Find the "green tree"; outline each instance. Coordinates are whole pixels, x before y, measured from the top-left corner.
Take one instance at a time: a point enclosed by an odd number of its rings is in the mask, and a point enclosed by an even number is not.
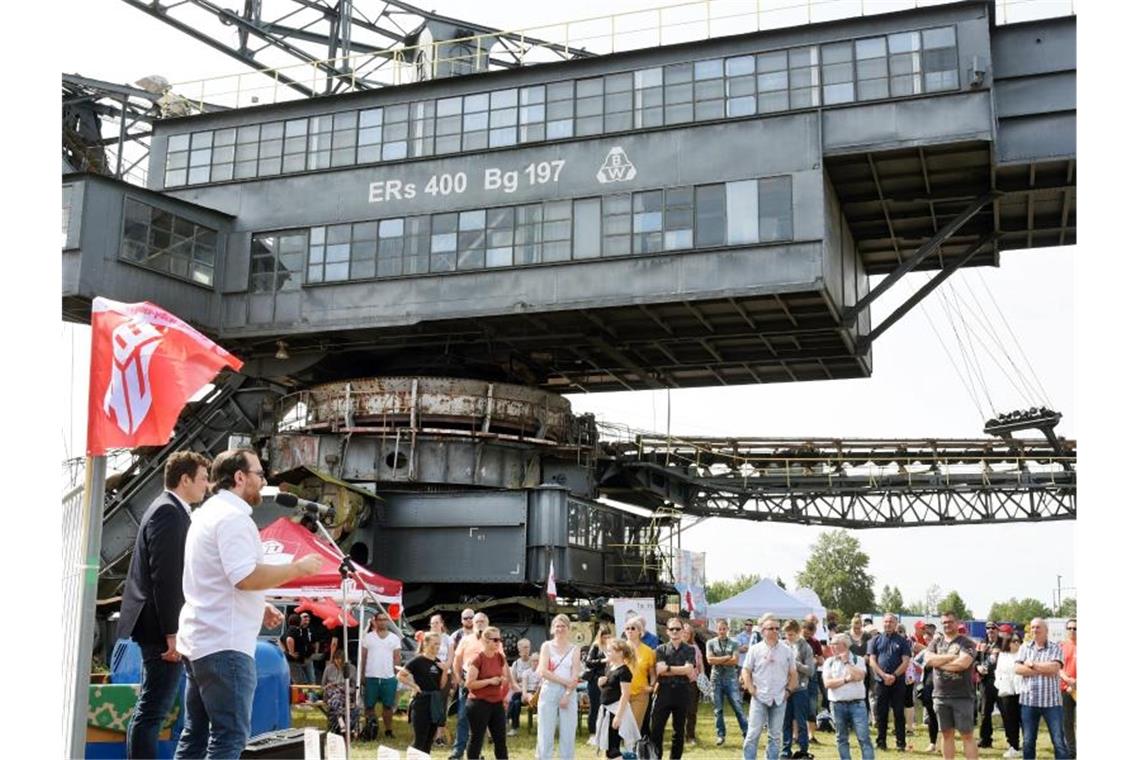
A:
[[[901,609],[902,614],[910,615],[925,616],[927,613],[925,602],[920,600],[905,603]]]
[[[902,595],[897,586],[893,588],[889,585],[884,585],[878,601],[878,610],[884,613],[888,612],[901,613],[904,606]]]
[[[1077,603],[1076,598],[1068,597],[1062,600],[1058,613],[1058,617],[1075,618],[1077,613]]]
[[[952,590],[943,598],[939,606],[939,611],[948,609],[953,611],[959,620],[967,620],[972,619],[973,615],[971,611],[966,606],[964,601],[957,592]]]
[[[846,611],[852,614],[873,609],[875,604],[874,577],[868,573],[869,557],[862,550],[857,538],[842,529],[824,532],[810,548],[811,552],[803,571],[797,574],[796,581],[800,587],[813,589],[826,608]]]
[[[737,574],[731,581],[714,581],[708,584],[705,589],[706,598],[709,603],[716,603],[736,595],[756,584],[760,579],[758,574]]]
[[[988,619],[998,621],[1009,621],[1021,624],[1025,624],[1036,617],[1049,617],[1052,611],[1041,601],[1031,598],[1020,599],[1012,598],[1004,602],[995,602],[991,607]]]

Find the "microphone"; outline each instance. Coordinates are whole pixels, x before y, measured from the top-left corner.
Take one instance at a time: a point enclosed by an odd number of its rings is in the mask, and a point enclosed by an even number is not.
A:
[[[299,508],[305,512],[316,516],[322,519],[334,513],[334,508],[330,506],[300,498],[292,494],[285,492],[278,492],[275,497],[276,503],[287,508]]]

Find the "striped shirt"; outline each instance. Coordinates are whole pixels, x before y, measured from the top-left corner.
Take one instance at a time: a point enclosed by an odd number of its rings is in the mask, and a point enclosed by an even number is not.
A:
[[[1020,702],[1021,706],[1042,707],[1062,707],[1059,675],[1039,675],[1023,676],[1020,692]],[[1016,657],[1016,663],[1039,662],[1057,662],[1063,664],[1063,657],[1061,649],[1057,643],[1049,641],[1043,647],[1039,647],[1034,640],[1021,645]]]

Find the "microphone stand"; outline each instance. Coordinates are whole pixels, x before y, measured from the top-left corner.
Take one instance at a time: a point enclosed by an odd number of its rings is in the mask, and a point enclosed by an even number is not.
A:
[[[375,603],[378,609],[382,611],[386,609],[372,592],[355,568],[352,560],[344,553],[323,524],[319,515],[312,515],[313,521],[325,539],[340,558],[338,569],[341,579],[342,601],[343,643],[346,666],[349,662],[348,635],[348,620],[351,608],[349,604],[347,579],[352,578],[366,595]],[[351,719],[352,704],[350,700],[350,685],[346,668],[344,676],[345,700],[345,733],[346,757],[351,757],[350,749],[352,728]],[[364,675],[358,670],[358,675],[361,679]],[[362,619],[359,624],[363,629],[364,623]]]

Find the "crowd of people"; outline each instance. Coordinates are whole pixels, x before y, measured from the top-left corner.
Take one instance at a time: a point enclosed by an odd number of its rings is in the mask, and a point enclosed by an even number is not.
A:
[[[589,648],[576,646],[570,639],[571,621],[563,614],[553,618],[549,638],[533,653],[531,641],[520,638],[513,663],[486,613],[463,610],[460,629],[446,636],[440,616],[432,617],[431,630],[418,634],[419,654],[395,675],[414,692],[409,709],[417,750],[449,747],[451,759],[480,757],[489,734],[495,758],[508,758],[507,737],[517,735],[522,709],[531,708],[537,719],[536,758],[574,758],[581,683],[588,703],[589,745],[608,758],[645,755],[645,742],[658,757],[681,758],[687,748],[697,745],[696,724],[703,696],[712,701],[716,747],[727,744],[726,703],[740,731],[743,758],[754,760],[766,731],[765,758],[811,758],[822,731],[834,731],[839,757],[850,758],[855,743],[863,760],[889,749],[915,751],[910,737],[917,732],[916,705],[921,705],[930,741],[925,752],[953,759],[960,739],[966,758],[977,758],[979,748],[994,747],[993,711],[998,710],[1007,746],[1005,757],[1035,758],[1037,730],[1044,719],[1057,759],[1075,758],[1076,621],[1069,620],[1064,642],[1049,642],[1046,622],[1033,619],[1025,642],[1010,624],[987,623],[985,639],[974,641],[952,611],[942,612],[939,625],[926,621],[909,635],[892,612],[884,616],[881,630],[871,630],[869,619],[854,618],[844,632],[832,623],[822,636],[816,616],[781,621],[768,614],[732,635],[728,620],[712,620],[708,628],[674,616],[665,623],[662,642],[641,617],[629,617],[618,632],[601,622]],[[454,739],[447,733],[447,704],[452,698],[457,712]]]
[[[1046,622],[1034,618],[1023,641],[1013,626],[987,623],[984,640],[974,641],[950,610],[907,634],[893,613],[885,614],[881,632],[856,616],[844,632],[831,620],[823,630],[816,616],[781,621],[768,614],[731,635],[729,621],[714,620],[709,627],[670,617],[659,640],[657,622],[630,615],[617,630],[602,622],[587,652],[572,642],[570,618],[557,614],[537,654],[521,639],[511,662],[501,634],[484,612],[466,609],[455,632],[449,635],[439,614],[419,633],[416,657],[402,664],[400,635],[385,611],[372,616],[361,642],[362,695],[351,692],[357,673],[336,640],[302,614],[290,617],[282,643],[295,679],[313,684],[322,665],[320,683],[334,729],[352,731],[358,698],[367,717],[379,707],[386,737],[391,739],[399,684],[412,691],[409,710],[416,750],[450,747],[449,758],[480,758],[488,734],[495,758],[508,758],[507,737],[517,733],[524,706],[537,715],[536,757],[569,760],[575,753],[580,684],[585,686],[591,746],[606,757],[664,755],[667,723],[673,728],[667,756],[678,759],[697,742],[696,725],[703,694],[713,702],[717,747],[727,743],[726,701],[736,718],[745,760],[754,760],[766,730],[766,758],[810,758],[821,731],[834,730],[840,758],[851,758],[851,732],[865,760],[886,749],[892,719],[894,749],[907,750],[916,727],[915,704],[922,705],[930,741],[926,751],[954,759],[958,737],[968,758],[978,758],[978,748],[994,746],[993,711],[1000,713],[1009,757],[1035,758],[1037,734],[1043,719],[1058,760],[1076,757],[1076,620],[1068,620],[1064,642],[1050,642]],[[253,655],[259,630],[284,623],[280,610],[265,601],[265,590],[317,572],[322,560],[314,553],[287,564],[264,564],[258,531],[250,516],[266,480],[256,451],[234,448],[209,461],[192,452],[177,452],[166,461],[163,492],[142,517],[123,597],[119,633],[139,643],[144,667],[139,698],[128,729],[127,757],[155,757],[158,730],[172,706],[181,673],[186,672],[185,723],[176,752],[178,758],[238,757],[248,740],[257,673]],[[449,703],[456,709],[454,735],[447,729]],[[204,501],[192,515],[189,506]]]

